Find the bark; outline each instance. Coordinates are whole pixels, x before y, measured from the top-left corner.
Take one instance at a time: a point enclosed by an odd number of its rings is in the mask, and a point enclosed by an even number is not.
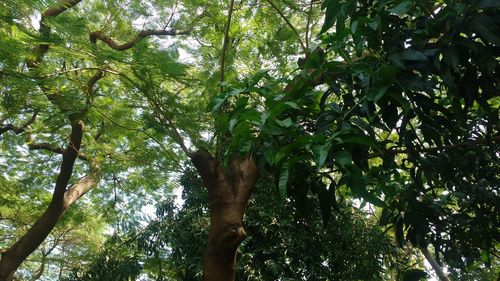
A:
[[[427,248],[421,248],[421,250],[424,256],[429,263],[432,267],[438,276],[441,281],[450,281],[450,280],[446,275],[441,267],[432,255],[428,250]]]
[[[45,239],[53,229],[68,207],[94,186],[100,178],[100,173],[96,164],[92,165],[93,169],[91,174],[81,179],[71,187],[67,188],[68,183],[72,175],[74,163],[78,155],[83,134],[83,123],[80,121],[73,121],[72,128],[69,144],[63,154],[63,159],[59,173],[57,177],[51,201],[42,215],[21,238],[17,241],[9,248],[1,254],[0,263],[0,281],[11,281],[16,270],[21,264]]]
[[[243,226],[243,216],[250,197],[258,177],[258,170],[256,164],[250,157],[243,159],[235,159],[227,169],[223,168],[219,162],[208,153],[204,151],[198,151],[191,156],[192,161],[202,178],[204,184],[208,191],[208,197],[210,213],[210,228],[204,258],[203,273],[205,281],[232,281],[235,279],[236,267],[236,249],[247,235]]]

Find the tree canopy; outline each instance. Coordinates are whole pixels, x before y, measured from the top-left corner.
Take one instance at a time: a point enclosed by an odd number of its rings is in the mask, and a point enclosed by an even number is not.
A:
[[[307,0],[219,1],[195,0],[114,1],[60,0],[41,1],[15,0],[0,3],[0,280],[49,279],[88,280],[194,280],[283,280],[419,280],[435,274],[440,280],[498,279],[499,184],[500,22],[498,1],[443,1],[385,0],[373,1]],[[175,199],[174,193],[182,190],[183,197]]]

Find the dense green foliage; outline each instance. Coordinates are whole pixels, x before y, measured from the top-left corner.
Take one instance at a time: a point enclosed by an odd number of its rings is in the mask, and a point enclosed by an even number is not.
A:
[[[500,91],[500,3],[494,0],[441,0],[313,1],[297,0],[236,1],[227,50],[221,48],[227,24],[227,1],[198,0],[98,1],[13,0],[0,2],[0,250],[6,249],[27,231],[50,203],[63,149],[67,146],[72,123],[77,119],[85,123],[82,144],[69,186],[87,175],[99,174],[98,184],[66,212],[48,238],[26,261],[16,275],[21,279],[70,277],[79,280],[99,280],[148,278],[191,280],[200,278],[202,254],[208,227],[206,195],[186,165],[185,147],[210,151],[226,164],[235,157],[250,155],[257,160],[262,177],[245,218],[249,237],[239,248],[238,274],[241,280],[267,279],[416,280],[422,277],[423,262],[419,250],[428,249],[453,280],[495,279],[500,273],[499,257],[500,199],[499,123]],[[44,10],[69,2],[75,4],[56,16],[45,16]],[[183,189],[184,206],[169,199],[180,181]],[[146,224],[143,211],[160,202],[156,216]],[[167,34],[140,35],[146,30],[179,31]],[[218,68],[224,55],[225,69]]]
[[[324,216],[328,216],[335,204],[336,195],[356,197],[382,208],[381,224],[394,227],[396,239],[401,246],[409,242],[418,247],[427,248],[431,243],[438,258],[442,257],[457,275],[479,259],[489,266],[493,255],[497,255],[499,211],[500,201],[496,190],[500,181],[500,166],[498,160],[498,96],[499,92],[498,36],[498,6],[490,1],[457,1],[446,3],[403,1],[359,1],[355,2],[325,1],[326,17],[321,36],[322,44],[301,62],[294,80],[277,80],[264,70],[238,83],[215,100],[213,110],[219,113],[220,128],[226,128],[229,144],[225,155],[250,152],[262,158],[262,162],[276,171],[282,196],[288,195],[300,202],[315,182],[321,186],[320,198]],[[289,91],[283,92],[284,85],[288,85]]]

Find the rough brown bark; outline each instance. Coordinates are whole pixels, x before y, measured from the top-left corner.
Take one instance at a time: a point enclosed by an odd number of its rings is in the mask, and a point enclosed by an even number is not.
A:
[[[226,169],[214,158],[208,153],[204,151],[198,151],[191,156],[192,161],[202,178],[204,184],[208,191],[208,197],[210,213],[210,228],[204,258],[203,273],[205,281],[232,281],[235,279],[236,267],[236,251],[238,246],[242,242],[246,235],[243,225],[243,216],[250,197],[258,177],[258,169],[255,163],[250,157],[243,159],[237,159],[233,160],[230,166]]]

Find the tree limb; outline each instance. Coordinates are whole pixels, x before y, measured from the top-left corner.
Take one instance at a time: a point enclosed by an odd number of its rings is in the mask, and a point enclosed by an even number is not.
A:
[[[39,31],[43,37],[48,36],[50,32],[50,28],[45,22],[46,18],[55,17],[60,14],[72,7],[78,4],[82,0],[63,0],[59,6],[49,8],[41,14],[40,24]],[[29,68],[34,68],[40,64],[44,56],[49,50],[49,44],[39,44],[35,50],[35,59],[27,62]]]
[[[60,147],[49,145],[51,144],[45,143],[29,143],[28,146],[29,150],[44,150],[49,151],[54,153],[63,155],[64,154],[66,150]],[[82,152],[78,153],[78,158],[82,160],[88,161],[88,159]]]
[[[116,43],[111,37],[106,35],[100,31],[96,31],[90,32],[89,36],[92,43],[96,44],[98,39],[104,42],[110,47],[115,50],[119,51],[123,51],[131,48],[135,46],[139,42],[146,37],[151,36],[170,36],[185,35],[190,33],[194,26],[193,26],[186,30],[165,30],[161,29],[157,30],[153,29],[143,30],[138,33],[135,38],[125,43],[121,44]]]
[[[89,191],[96,186],[101,176],[101,172],[99,164],[95,161],[91,166],[91,172],[87,175],[82,178],[76,183],[71,186],[64,194],[64,208],[68,208],[70,206]]]
[[[226,27],[224,34],[223,47],[222,45],[220,64],[220,81],[221,85],[220,88],[220,92],[222,93],[224,89],[222,83],[224,82],[225,68],[225,57],[229,42],[229,33],[234,4],[234,0],[231,0],[230,3],[228,12],[228,16],[227,20]]]
[[[65,192],[66,192],[67,184],[69,181],[73,172],[73,168],[75,161],[78,156],[81,145],[83,134],[83,128],[84,126],[82,121],[78,120],[72,122],[72,128],[69,142],[63,154],[63,158],[60,169],[60,172],[56,180],[56,184],[54,188],[53,196],[54,200],[62,200]]]
[[[12,124],[7,124],[1,127],[0,128],[0,136],[4,133],[8,131],[12,131],[16,134],[19,134],[25,131],[27,127],[34,123],[38,114],[38,112],[36,109],[33,113],[32,117],[24,124],[20,127],[18,127]]]
[[[422,247],[420,249],[422,253],[426,259],[432,267],[438,276],[441,281],[450,281],[450,280],[446,275],[441,267],[436,260],[428,250],[427,248]]]
[[[313,9],[313,5],[315,1],[316,0],[310,0],[309,10],[308,12],[305,35],[305,45],[306,49],[309,49],[309,34],[312,34],[312,32],[310,32],[310,26],[312,15]]]

